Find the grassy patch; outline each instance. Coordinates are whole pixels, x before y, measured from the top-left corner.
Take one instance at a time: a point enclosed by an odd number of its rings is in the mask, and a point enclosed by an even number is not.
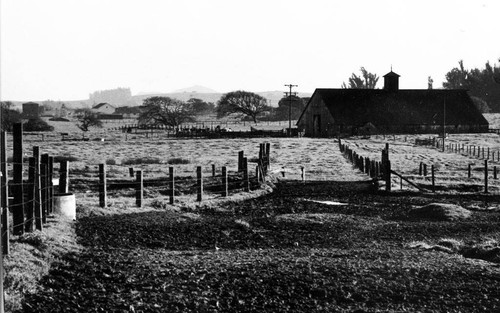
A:
[[[76,242],[76,237],[72,222],[53,218],[49,218],[43,232],[38,231],[11,238],[11,247],[10,254],[4,258],[4,262],[5,278],[4,282],[5,298],[5,308],[6,312],[13,312],[21,309],[22,302],[25,295],[36,291],[38,282],[42,277],[48,274],[52,264],[55,262],[61,262],[61,258],[64,254],[74,252],[80,251],[80,247]]]

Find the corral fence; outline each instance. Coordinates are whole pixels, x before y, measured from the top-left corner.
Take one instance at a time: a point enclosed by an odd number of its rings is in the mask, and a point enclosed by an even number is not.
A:
[[[499,172],[500,168],[500,149],[456,142],[449,142],[443,146],[441,138],[415,139],[415,146],[426,146],[438,152],[455,153],[465,158],[460,162],[449,164],[431,163],[423,161],[418,163],[417,168],[405,167],[397,169],[392,169],[389,159],[389,143],[382,151],[382,157],[380,163],[375,162],[380,168],[380,173],[375,169],[375,179],[386,183],[386,190],[391,190],[391,186],[399,186],[400,190],[406,187],[417,189],[421,191],[439,192],[470,192],[474,193],[481,192],[485,193],[500,192]],[[368,161],[359,154],[347,146],[340,144],[340,149],[356,168],[371,174],[373,166],[369,165],[374,161]]]
[[[210,139],[225,138],[251,138],[274,137],[302,137],[305,133],[299,132],[297,128],[292,128],[292,134],[288,133],[288,121],[258,121],[258,124],[248,121],[215,121],[211,120],[188,123],[184,123],[178,127],[169,127],[164,125],[142,124],[137,123],[137,119],[126,119],[122,120],[102,120],[106,123],[103,128],[98,128],[94,129],[90,132],[77,132],[73,131],[67,132],[24,132],[25,139],[32,141],[89,141],[130,140],[146,138],[164,139],[175,138],[206,138]],[[292,121],[293,126],[296,121]]]
[[[342,143],[341,139],[339,137],[339,149],[346,159],[350,161],[353,166],[370,177],[371,178],[376,189],[379,189],[379,182],[383,182],[385,185],[385,191],[392,191],[392,175],[395,175],[408,183],[421,190],[422,188],[414,184],[399,173],[391,169],[391,162],[389,158],[389,145],[387,142],[385,147],[381,152],[381,156],[380,160],[371,159],[368,157],[364,157],[352,149],[347,145]]]
[[[112,196],[120,197],[135,196],[136,206],[141,207],[144,202],[145,193],[150,198],[157,200],[167,196],[169,205],[175,205],[177,197],[182,196],[196,195],[196,201],[201,202],[209,196],[216,197],[228,197],[230,193],[247,192],[260,188],[262,183],[265,183],[270,166],[270,143],[260,143],[258,157],[249,159],[242,150],[238,152],[237,170],[230,171],[226,165],[219,168],[213,163],[209,169],[197,165],[194,175],[177,175],[175,166],[168,166],[168,177],[156,176],[146,177],[147,172],[130,166],[127,173],[119,173],[117,177],[109,178],[107,174],[107,165],[103,163],[98,165],[98,171],[93,172],[86,171],[89,176],[98,178],[98,180],[83,179],[79,180],[72,179],[72,189],[88,189],[90,184],[91,191],[99,192],[99,207],[107,207],[108,199]],[[256,163],[255,170],[249,167],[249,161]]]
[[[4,312],[3,301],[4,297],[3,282],[4,277],[3,270],[3,256],[10,255],[10,234],[18,236],[38,230],[42,231],[44,226],[47,222],[47,217],[54,213],[54,201],[55,197],[68,194],[68,161],[60,160],[58,170],[59,176],[56,180],[55,158],[46,153],[42,154],[38,146],[33,146],[33,156],[29,157],[25,156],[23,149],[23,132],[21,123],[15,123],[13,127],[13,150],[12,169],[8,170],[7,149],[7,132],[1,132],[0,138],[0,170],[1,174],[0,187],[1,222],[0,227],[0,250],[2,254],[0,269],[0,296],[3,300],[0,304],[0,311]],[[27,177],[23,174],[27,173]]]

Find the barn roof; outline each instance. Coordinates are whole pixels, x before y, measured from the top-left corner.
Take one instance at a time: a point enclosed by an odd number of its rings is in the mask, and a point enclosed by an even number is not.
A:
[[[481,113],[475,107],[466,90],[424,89],[401,89],[394,92],[382,89],[316,89],[299,120],[301,120],[309,105],[315,97],[319,96],[333,117],[343,124],[350,125],[363,125],[369,122],[378,125],[426,124],[430,125],[434,124],[441,125],[445,118],[448,125],[466,124],[483,125],[489,125]]]
[[[114,108],[114,106],[108,103],[100,103],[96,105],[92,108],[94,109],[98,109],[106,105],[108,105]]]
[[[390,72],[383,76],[384,77],[389,77],[393,76],[396,77],[400,77],[400,75],[396,73],[391,70]]]

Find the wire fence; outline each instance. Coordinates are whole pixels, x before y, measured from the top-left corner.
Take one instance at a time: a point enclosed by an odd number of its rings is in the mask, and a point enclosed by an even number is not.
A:
[[[47,221],[47,217],[56,213],[55,198],[68,194],[69,188],[69,163],[66,159],[54,165],[54,158],[47,153],[41,154],[39,146],[33,146],[33,156],[29,157],[23,150],[23,139],[22,123],[13,124],[12,140],[11,144],[13,155],[12,160],[7,160],[7,132],[1,132],[0,149],[0,202],[1,206],[0,249],[2,256],[10,253],[9,234],[20,235],[38,230],[42,231]],[[169,177],[145,176],[142,169],[129,168],[129,177],[118,177],[108,180],[106,176],[106,163],[99,164],[97,170],[87,169],[84,177],[74,177],[72,191],[86,190],[98,195],[100,207],[107,207],[108,197],[134,197],[136,206],[141,207],[145,198],[150,199],[157,199],[162,195],[168,195],[170,204],[176,204],[175,196],[196,194],[198,202],[205,200],[207,194],[227,197],[230,192],[250,191],[259,188],[266,179],[270,163],[270,143],[260,143],[259,153],[254,172],[249,173],[248,160],[243,151],[238,151],[238,171],[229,171],[224,165],[219,172],[214,165],[209,173],[200,166],[197,167],[195,176],[177,176],[173,166],[169,167]],[[3,292],[3,274],[0,273],[0,284]],[[5,310],[1,301],[0,311]],[[3,273],[3,262],[0,269]]]
[[[415,139],[414,144],[407,140],[390,146],[386,142],[386,149],[390,149],[390,154],[394,161],[391,168],[390,188],[408,189],[437,192],[445,192],[458,193],[456,192],[500,194],[500,181],[499,177],[500,165],[500,147],[486,147],[478,145],[461,143],[456,140],[443,145],[442,138],[429,138],[427,139]],[[359,152],[358,156],[363,154],[373,156],[373,144],[357,145]],[[410,145],[418,150],[409,149]]]

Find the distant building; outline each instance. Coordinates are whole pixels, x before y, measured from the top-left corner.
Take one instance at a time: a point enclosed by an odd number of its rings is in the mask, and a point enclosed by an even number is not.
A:
[[[115,106],[112,105],[108,103],[100,103],[92,107],[92,112],[99,114],[110,114],[114,113],[115,109],[116,109]]]
[[[38,103],[32,102],[22,103],[22,112],[23,118],[27,119],[38,118],[40,115],[40,106]]]
[[[129,119],[138,118],[140,114],[143,111],[144,107],[134,106],[124,106],[122,107],[117,107],[114,113],[115,114],[120,114],[124,117],[122,118]]]
[[[466,90],[426,89],[399,89],[399,75],[391,71],[384,76],[384,89],[316,89],[306,106],[297,123],[299,129],[305,132],[305,136],[316,137],[324,137],[335,136],[339,134],[358,135],[381,133],[391,134],[396,133],[442,133],[445,122],[447,133],[473,133],[488,132],[488,122],[474,105]]]

